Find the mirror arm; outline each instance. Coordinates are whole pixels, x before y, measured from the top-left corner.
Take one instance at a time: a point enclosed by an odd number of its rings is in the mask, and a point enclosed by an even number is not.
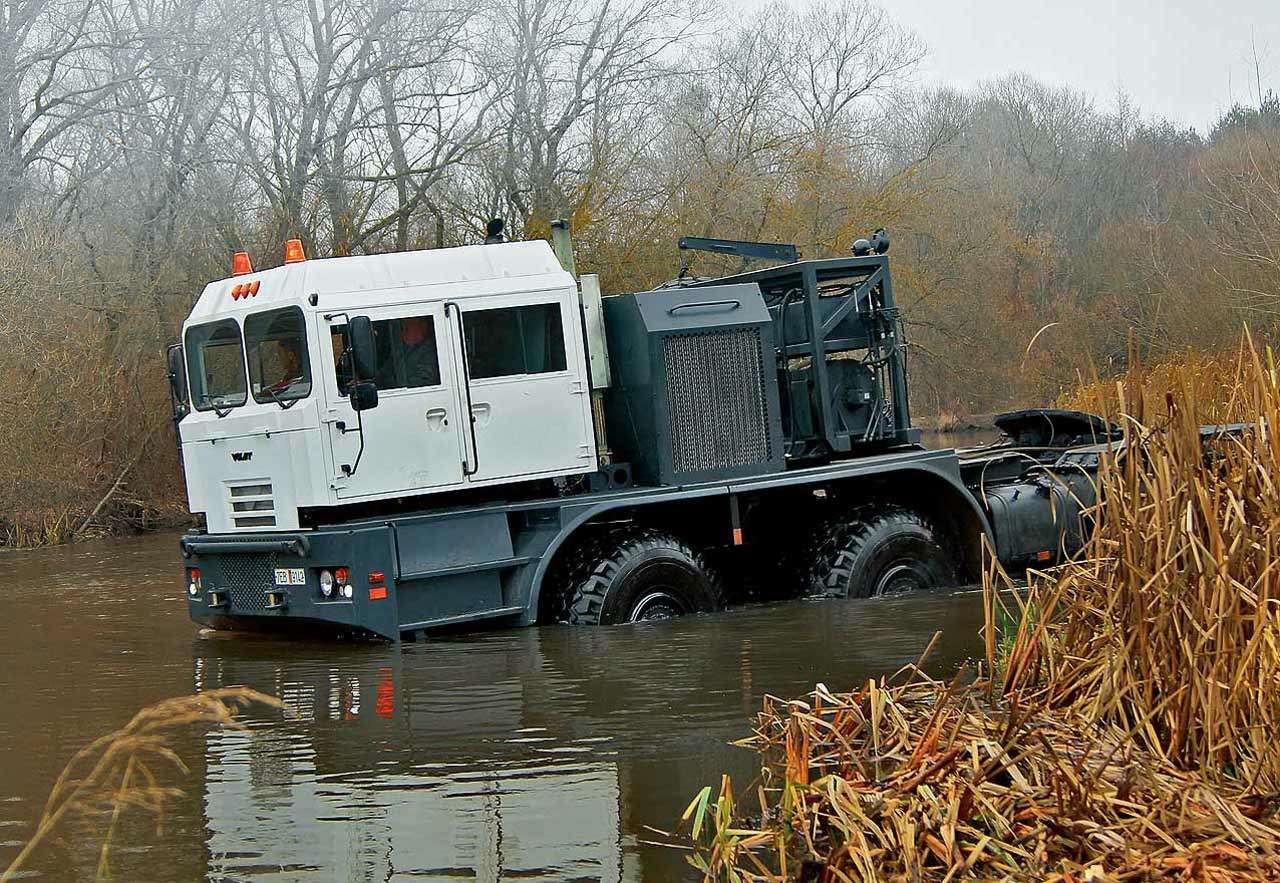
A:
[[[344,476],[349,478],[354,475],[360,463],[365,447],[365,439],[363,428],[362,412],[358,410],[355,411],[357,423],[356,431],[359,435],[359,446],[356,459],[353,465],[343,464],[341,467]],[[345,427],[339,430],[344,433],[348,431]]]
[[[360,464],[365,448],[365,437],[363,429],[363,423],[362,410],[354,407],[354,401],[352,403],[356,418],[356,427],[354,431],[359,434],[359,446],[355,460],[353,464],[342,464],[340,468],[344,476],[349,478],[355,474]],[[347,328],[345,335],[349,347],[351,340],[350,330],[351,320],[350,314],[344,312],[324,314],[325,321],[330,323],[335,319],[340,318],[345,321]],[[348,397],[355,395],[354,386],[362,381],[356,359],[353,352],[352,357],[352,381],[348,389]],[[353,430],[348,429],[343,421],[336,425],[340,433],[345,434]]]

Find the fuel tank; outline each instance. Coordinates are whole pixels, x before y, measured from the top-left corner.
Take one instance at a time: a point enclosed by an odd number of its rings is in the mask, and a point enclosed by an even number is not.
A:
[[[1018,481],[987,488],[982,496],[995,537],[997,557],[1007,567],[1046,566],[1059,563],[1078,552],[1083,546],[1089,510],[1093,507],[1096,497],[1092,476],[1082,471],[1068,473],[1044,472],[1028,475]]]

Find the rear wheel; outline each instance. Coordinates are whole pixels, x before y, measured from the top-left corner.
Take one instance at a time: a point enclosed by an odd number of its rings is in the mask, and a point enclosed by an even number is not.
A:
[[[608,531],[589,540],[569,554],[568,564],[562,577],[566,617],[569,623],[599,625],[654,621],[718,609],[721,596],[719,581],[698,552],[677,538],[657,530],[637,527],[626,527]]]
[[[816,545],[811,561],[809,592],[811,596],[866,598],[942,588],[956,584],[956,565],[933,525],[917,513],[901,507],[891,505],[860,508],[829,524]]]

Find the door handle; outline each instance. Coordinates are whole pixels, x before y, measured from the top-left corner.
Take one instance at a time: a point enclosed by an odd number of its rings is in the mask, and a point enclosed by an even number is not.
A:
[[[434,430],[440,430],[449,425],[446,408],[432,408],[427,411],[425,416],[428,427]]]
[[[487,425],[491,417],[492,409],[490,403],[480,402],[476,402],[471,407],[472,422],[478,425],[483,426]]]

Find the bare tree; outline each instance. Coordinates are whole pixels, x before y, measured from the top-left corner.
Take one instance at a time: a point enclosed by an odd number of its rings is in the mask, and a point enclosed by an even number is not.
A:
[[[374,99],[366,118],[379,119],[380,131],[371,127],[367,135],[375,144],[369,168],[357,171],[359,183],[371,188],[353,245],[362,249],[379,240],[398,251],[409,247],[413,219],[426,210],[432,234],[428,242],[439,247],[446,243],[444,214],[432,196],[451,169],[471,156],[490,139],[490,111],[502,95],[476,63],[469,45],[474,15],[462,9],[423,10],[399,27],[395,35],[380,40]]]
[[[844,143],[851,139],[875,138],[875,123],[879,116],[873,104],[860,120],[856,108],[861,104],[900,94],[906,82],[927,53],[917,35],[897,25],[883,8],[867,0],[818,0],[794,12],[784,7],[773,12],[781,26],[781,38],[792,56],[781,72],[789,100],[789,110],[798,128],[820,143]]]
[[[137,36],[127,29],[112,28],[114,12],[108,0],[14,0],[0,5],[0,151],[0,220],[13,220],[34,168],[39,166],[50,181],[57,181],[64,170],[63,136],[104,112],[114,91],[137,72]],[[111,73],[103,75],[103,56],[110,58]]]
[[[662,63],[664,56],[692,33],[697,21],[685,16],[672,0],[516,0],[495,10],[493,21],[494,38],[485,51],[496,78],[508,91],[501,108],[505,117],[500,136],[505,148],[498,173],[505,202],[517,218],[539,224],[572,212],[578,191],[601,172],[602,144],[597,137],[608,130],[610,117],[626,113],[644,96],[646,87],[671,75]]]
[[[1210,209],[1203,214],[1209,219],[1208,232],[1215,250],[1229,259],[1228,265],[1215,273],[1234,296],[1240,313],[1245,320],[1274,322],[1280,314],[1280,128],[1231,143],[1230,139],[1221,146],[1213,162],[1206,163],[1204,195]]]
[[[246,45],[242,48],[244,63],[226,107],[226,121],[237,137],[225,160],[243,167],[268,204],[274,227],[271,239],[277,243],[296,234],[313,251],[326,220],[334,252],[343,253],[348,247],[353,209],[345,182],[336,170],[347,166],[349,142],[362,93],[370,83],[378,35],[390,26],[400,8],[396,3],[380,0],[368,4],[345,0],[315,0],[297,5],[271,0],[257,5]]]
[[[735,30],[731,37],[696,55],[668,107],[672,126],[671,171],[677,193],[706,208],[697,212],[696,231],[704,236],[737,234],[758,239],[771,189],[783,186],[776,159],[800,142],[789,124],[783,85],[784,71],[790,60],[778,17],[784,14],[781,6],[765,10],[761,20]],[[728,219],[746,223],[743,227],[725,225]]]
[[[237,79],[224,116],[236,136],[234,152],[226,155],[226,162],[244,168],[253,187],[264,196],[275,225],[274,243],[297,234],[311,250],[324,245],[335,256],[376,247],[408,248],[411,222],[443,175],[484,141],[485,112],[495,96],[471,59],[471,12],[462,7],[396,0],[313,0],[303,5],[301,18],[277,1],[259,6],[246,49],[251,62]]]

